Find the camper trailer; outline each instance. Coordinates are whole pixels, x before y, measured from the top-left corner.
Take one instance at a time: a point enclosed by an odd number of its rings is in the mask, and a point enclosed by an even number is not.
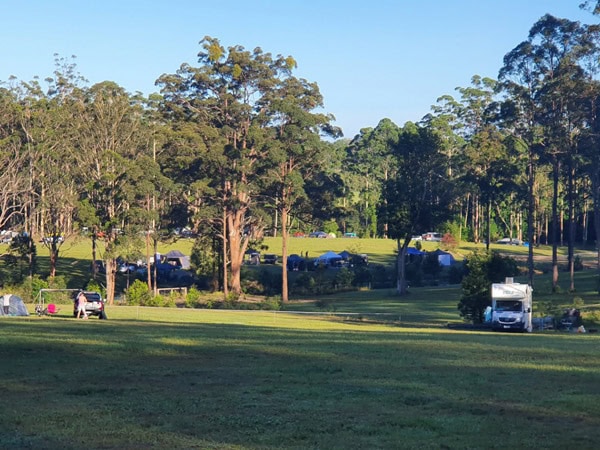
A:
[[[526,284],[515,283],[512,278],[507,278],[504,283],[496,283],[492,284],[492,329],[496,331],[507,330],[514,330],[532,332],[532,287]]]

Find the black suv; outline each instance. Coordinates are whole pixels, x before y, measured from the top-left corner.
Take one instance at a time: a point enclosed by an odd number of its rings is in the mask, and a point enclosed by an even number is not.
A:
[[[91,291],[85,291],[83,292],[87,299],[86,306],[86,312],[88,316],[96,315],[100,319],[105,319],[107,318],[105,310],[105,306],[104,301],[99,293]],[[74,301],[74,312],[73,310],[74,317],[77,317],[78,298],[79,291],[74,294],[73,303]]]
[[[276,264],[277,260],[277,255],[273,254],[265,254],[263,259],[265,264]]]

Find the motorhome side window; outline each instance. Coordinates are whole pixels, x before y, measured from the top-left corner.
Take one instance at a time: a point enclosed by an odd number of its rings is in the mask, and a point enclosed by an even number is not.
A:
[[[496,302],[496,310],[499,311],[511,311],[518,312],[522,311],[522,302],[518,301],[498,300]]]

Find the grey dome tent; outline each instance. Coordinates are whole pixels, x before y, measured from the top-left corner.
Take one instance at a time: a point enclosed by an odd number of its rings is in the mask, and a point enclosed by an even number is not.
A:
[[[190,269],[190,258],[178,250],[170,250],[164,257],[164,262],[171,264],[179,268],[186,270]]]
[[[11,294],[5,294],[4,296],[0,296],[1,299],[0,304],[0,316],[6,316],[3,306],[5,297],[9,296],[9,309],[8,316],[29,316],[28,311],[22,299],[18,296]]]

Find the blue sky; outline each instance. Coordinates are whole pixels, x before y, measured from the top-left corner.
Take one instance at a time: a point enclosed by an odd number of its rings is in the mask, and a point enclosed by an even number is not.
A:
[[[162,73],[174,73],[182,63],[196,64],[200,40],[208,35],[219,39],[224,46],[241,45],[248,49],[260,47],[266,52],[293,56],[299,64],[295,75],[318,83],[325,100],[325,111],[334,115],[345,136],[350,139],[364,127],[374,127],[383,118],[389,118],[399,125],[421,119],[441,95],[455,93],[454,88],[468,86],[474,74],[496,78],[503,56],[525,38],[532,25],[546,13],[583,22],[595,22],[600,20],[578,8],[579,0],[374,0],[370,1],[336,0],[214,0],[210,1],[194,0],[106,0],[89,2],[78,0],[31,0],[20,2],[4,0],[0,20],[0,81],[7,81],[11,75],[27,82],[37,75],[42,79],[52,75],[55,52],[64,57],[75,55],[79,72],[92,83],[107,80],[115,81],[131,92],[140,91],[146,94],[157,91],[154,82]]]

